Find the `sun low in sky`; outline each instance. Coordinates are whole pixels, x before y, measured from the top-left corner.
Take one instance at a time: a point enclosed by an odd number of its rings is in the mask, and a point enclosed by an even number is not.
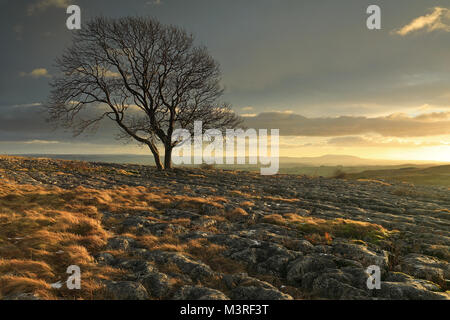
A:
[[[450,19],[450,6],[447,0],[437,1],[410,0],[376,1],[381,10],[381,30],[369,30],[366,25],[367,8],[374,1],[358,0],[335,1],[265,0],[226,1],[204,0],[119,1],[103,0],[94,1],[35,0],[31,1],[2,1],[0,5],[2,50],[0,54],[2,69],[0,76],[0,153],[149,153],[144,149],[114,141],[115,126],[105,122],[97,133],[75,138],[68,132],[51,130],[41,109],[49,93],[48,81],[55,76],[54,60],[70,42],[72,31],[65,27],[67,5],[76,4],[81,8],[82,22],[99,15],[114,17],[134,15],[148,15],[166,23],[178,25],[193,33],[198,44],[205,45],[221,65],[226,100],[232,104],[234,111],[244,117],[247,128],[280,128],[280,156],[310,157],[332,154],[352,155],[367,158],[381,159],[450,161]]]

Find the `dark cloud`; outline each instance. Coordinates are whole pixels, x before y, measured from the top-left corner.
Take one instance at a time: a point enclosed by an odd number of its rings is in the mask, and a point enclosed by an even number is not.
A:
[[[394,114],[389,116],[372,118],[347,116],[322,118],[309,118],[296,114],[288,113],[273,112],[269,113],[261,113],[253,117],[245,117],[244,126],[251,128],[279,128],[281,136],[339,137],[329,140],[329,144],[340,145],[375,145],[375,141],[365,139],[361,137],[347,137],[374,133],[386,137],[420,137],[450,134],[450,112],[434,113],[427,113],[412,117],[402,114]],[[119,131],[113,121],[106,119],[101,123],[98,130],[74,138],[71,131],[60,129],[55,130],[53,125],[46,121],[47,114],[42,104],[38,103],[21,105],[2,106],[0,116],[0,141],[31,141],[35,140],[46,141],[104,143],[111,143]],[[379,146],[389,146],[380,142]],[[97,110],[95,107],[89,110]],[[89,117],[88,112],[84,116]]]
[[[449,113],[436,113],[429,115],[421,115],[416,117],[412,117],[402,114],[394,114],[389,116],[372,118],[347,116],[315,118],[309,118],[296,114],[276,112],[271,112],[267,113],[261,113],[254,117],[245,117],[245,126],[252,128],[276,128],[280,129],[280,135],[289,136],[317,136],[326,137],[356,135],[375,133],[387,137],[418,137],[442,135],[450,134],[450,121],[448,118]]]
[[[0,104],[26,103],[44,99],[49,91],[45,79],[25,79],[17,74],[39,68],[46,68],[52,75],[52,62],[70,41],[72,32],[65,27],[66,12],[64,7],[70,2],[79,5],[82,11],[82,23],[94,15],[117,16],[142,14],[156,17],[165,23],[181,25],[194,34],[198,42],[207,46],[222,65],[224,82],[228,89],[226,98],[237,107],[254,106],[256,112],[266,111],[268,107],[289,108],[304,114],[360,114],[385,111],[393,107],[406,108],[427,103],[444,107],[449,105],[450,69],[448,62],[450,51],[449,33],[406,37],[392,36],[389,31],[399,28],[419,16],[423,16],[431,6],[448,7],[448,0],[435,0],[432,5],[422,0],[377,0],[382,9],[382,31],[368,31],[365,26],[366,8],[373,2],[369,0],[322,1],[292,0],[253,0],[239,1],[179,0],[163,1],[164,5],[147,5],[160,1],[144,0],[98,0],[94,1],[80,0],[69,2],[62,0],[5,0],[0,11],[0,35],[5,48],[0,54],[3,69],[0,78]],[[372,104],[368,108],[349,107],[349,105]],[[28,17],[30,7],[36,13]]]
[[[449,134],[449,113],[437,112],[416,116],[369,117],[375,114],[387,114],[401,110],[407,112],[424,105],[432,105],[434,111],[450,110],[450,32],[419,32],[403,37],[389,33],[411,23],[416,18],[426,15],[433,6],[449,8],[448,0],[436,0],[431,3],[421,0],[377,0],[382,9],[382,31],[370,31],[365,27],[366,7],[374,2],[370,0],[323,0],[319,1],[301,0],[233,0],[221,1],[199,0],[174,0],[166,1],[144,0],[75,0],[16,0],[0,2],[0,30],[2,71],[0,75],[0,141],[88,141],[94,143],[112,143],[116,130],[113,123],[105,122],[97,134],[73,139],[70,132],[53,131],[38,108],[23,106],[38,101],[45,101],[49,93],[48,79],[57,71],[53,68],[53,61],[71,41],[72,31],[67,30],[65,24],[67,16],[65,7],[68,3],[80,5],[83,23],[92,16],[102,15],[112,17],[131,15],[146,15],[156,17],[164,23],[176,24],[193,33],[199,43],[208,47],[211,53],[221,63],[224,82],[227,88],[225,98],[238,109],[258,116],[246,119],[249,127],[280,128],[282,135],[337,137],[353,136],[373,132],[384,136],[411,137]],[[266,113],[270,111],[292,109],[295,114]],[[354,140],[347,143],[368,143]]]
[[[108,144],[114,142],[116,136],[119,131],[111,120],[106,120],[101,123],[98,130],[89,132],[78,137],[74,137],[72,131],[61,128],[55,128],[54,124],[48,123],[46,120],[48,116],[45,109],[41,103],[34,103],[30,104],[5,106],[0,106],[0,141],[19,142],[25,142],[38,141],[42,142],[49,141],[70,142],[79,143],[86,142],[99,144],[104,143]]]

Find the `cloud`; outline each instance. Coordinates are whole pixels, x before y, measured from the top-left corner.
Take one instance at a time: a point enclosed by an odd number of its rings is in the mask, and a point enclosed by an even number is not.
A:
[[[97,71],[102,77],[109,78],[121,78],[121,74],[118,72],[112,71],[108,69],[98,65],[95,67]],[[81,73],[83,73],[83,68],[80,68],[76,69],[76,72]]]
[[[450,112],[431,112],[433,113],[423,114],[419,115],[415,117],[415,119],[422,120],[440,121],[443,120],[450,120]]]
[[[443,144],[437,141],[425,141],[417,142],[405,140],[393,139],[381,139],[377,136],[375,139],[358,136],[348,136],[344,137],[337,137],[330,139],[326,142],[330,145],[341,147],[370,147],[393,148],[401,148],[421,147],[438,146]]]
[[[44,11],[48,8],[52,7],[61,8],[66,8],[70,5],[69,0],[40,0],[36,2],[32,4],[31,4],[27,7],[27,11],[28,15],[32,15],[39,11]]]
[[[105,78],[121,78],[121,77],[120,73],[111,71],[109,70],[105,70],[104,73]]]
[[[57,141],[47,140],[42,140],[37,139],[33,140],[30,140],[24,141],[21,143],[28,144],[57,144],[61,142]]]
[[[100,130],[94,134],[86,134],[74,139],[71,131],[60,128],[54,131],[54,126],[46,121],[48,115],[45,111],[44,105],[40,103],[31,103],[27,104],[4,106],[0,106],[0,141],[9,142],[40,141],[40,145],[45,141],[54,141],[65,142],[72,141],[107,144],[115,141],[113,140],[118,131],[115,125],[112,121],[106,121],[102,122]],[[95,113],[96,109],[92,107],[91,112]]]
[[[422,114],[414,117],[401,113],[392,114],[387,116],[375,117],[359,117],[351,116],[329,117],[309,118],[296,114],[290,114],[278,112],[265,112],[253,117],[245,117],[244,126],[251,128],[276,128],[280,129],[280,135],[287,136],[305,136],[332,137],[358,135],[374,133],[386,137],[419,137],[443,135],[450,134],[450,112]]]
[[[261,113],[254,116],[244,118],[243,126],[250,128],[263,129],[280,128],[280,135],[291,141],[297,143],[297,136],[308,137],[308,143],[313,142],[337,146],[362,146],[401,147],[407,145],[414,146],[432,141],[437,141],[442,135],[446,141],[450,135],[450,111],[445,112],[432,112],[411,116],[401,113],[377,117],[362,117],[350,116],[309,118],[294,113],[272,112]],[[45,121],[46,115],[44,106],[39,102],[18,105],[0,106],[0,141],[41,141],[58,141],[62,142],[73,141],[110,144],[118,132],[116,124],[108,119],[102,122],[100,129],[94,134],[84,135],[74,139],[71,131],[59,130],[53,131],[53,126]],[[89,112],[96,115],[100,107],[90,108]]]
[[[17,105],[13,105],[10,107],[15,108],[25,108],[34,107],[38,107],[42,106],[42,103],[37,102],[35,103],[23,104]]]
[[[51,77],[51,76],[45,68],[37,68],[28,73],[25,72],[21,72],[18,74],[22,77],[30,77],[34,78],[47,77]]]
[[[439,30],[450,32],[450,9],[439,7],[435,7],[432,12],[423,16],[417,18],[412,21],[408,24],[399,29],[393,31],[393,33],[398,35],[405,36],[410,33],[422,30],[426,32],[430,32],[434,31]]]

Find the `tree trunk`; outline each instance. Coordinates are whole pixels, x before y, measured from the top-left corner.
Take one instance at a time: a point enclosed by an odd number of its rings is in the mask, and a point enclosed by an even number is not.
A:
[[[172,146],[165,146],[164,164],[164,169],[171,169],[172,167]]]
[[[163,169],[162,163],[160,157],[158,153],[154,154],[153,153],[154,157],[155,163],[158,170],[162,171]]]
[[[159,153],[158,151],[155,147],[149,146],[150,149],[154,157],[155,164],[158,170],[163,170],[163,168]]]

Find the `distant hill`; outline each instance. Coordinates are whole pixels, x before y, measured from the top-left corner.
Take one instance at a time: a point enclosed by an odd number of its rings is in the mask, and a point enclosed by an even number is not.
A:
[[[380,160],[376,159],[366,159],[348,155],[330,155],[332,154],[318,157],[280,157],[279,174],[285,174],[332,177],[341,172],[348,174],[352,174],[376,170],[389,172],[393,170],[405,168],[412,168],[423,169],[444,163],[429,161]],[[154,161],[151,154],[146,155],[128,154],[21,154],[20,156],[69,160],[74,160],[107,163],[149,165],[154,165]],[[252,171],[259,170],[260,165],[254,165],[246,164],[244,165],[214,165],[215,168],[220,168],[230,170]],[[198,165],[182,165],[185,167],[198,167]]]
[[[345,174],[345,178],[356,179],[381,179],[387,181],[405,182],[417,185],[435,185],[450,186],[450,165],[444,165],[442,166],[437,166],[426,168],[410,167],[398,169],[384,170],[369,170],[358,173]]]
[[[330,154],[326,155],[317,157],[281,157],[279,162],[286,164],[291,164],[291,163],[308,165],[321,166],[339,166],[337,165],[345,166],[375,166],[398,165],[403,165],[410,164],[411,166],[418,165],[429,164],[431,165],[443,164],[445,163],[436,161],[404,160],[395,160],[373,159],[367,159],[349,155],[334,155]]]
[[[402,160],[393,160],[367,159],[349,155],[334,155],[330,154],[317,157],[280,157],[280,166],[283,168],[289,168],[294,166],[299,167],[334,166],[410,166],[414,167],[420,165],[427,165],[431,166],[448,163],[433,161],[422,161],[416,160],[412,161]],[[137,164],[150,165],[154,164],[152,155],[149,153],[148,155],[128,154],[14,154],[18,156],[39,157],[43,157],[55,159],[74,160],[97,162],[103,162],[129,164]],[[235,169],[239,169],[238,165]]]

